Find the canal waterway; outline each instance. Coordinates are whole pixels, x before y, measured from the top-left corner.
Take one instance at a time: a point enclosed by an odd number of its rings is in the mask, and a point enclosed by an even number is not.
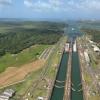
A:
[[[71,67],[72,65],[71,74],[71,91],[70,100],[83,100],[83,96],[82,83],[81,79],[80,64],[79,59],[78,52],[73,52],[72,55],[72,63]],[[61,64],[60,62],[59,70],[57,74],[56,80],[54,86],[51,96],[50,100],[63,100],[65,87],[66,76],[67,72],[68,62],[68,58],[69,54],[68,53],[64,53],[62,57]],[[65,33],[69,38],[70,42],[72,45],[69,45],[72,47],[73,43],[76,39],[78,35],[79,36],[83,34],[83,33],[80,32],[80,26],[79,28],[78,24],[74,23],[73,25],[73,23],[69,23],[69,27],[67,28],[65,28]]]
[[[77,52],[73,52],[72,55],[72,76],[71,74],[72,78],[71,76],[72,80],[71,78],[72,83],[71,81],[71,88],[72,86],[71,91],[71,100],[83,100],[83,94],[82,85],[80,73],[80,67],[78,53]]]
[[[83,100],[83,94],[82,85],[81,76],[80,67],[80,63],[79,59],[78,52],[72,52],[72,63],[71,67],[72,65],[71,74],[71,96],[70,100]],[[74,42],[77,38],[78,37],[84,34],[80,31],[80,27],[79,23],[75,22],[70,22],[67,24],[69,24],[68,28],[66,28],[65,32],[67,36],[70,36],[68,37],[72,39],[70,39],[72,43],[72,47],[73,49],[73,44]]]
[[[67,71],[68,59],[69,53],[64,52],[62,57],[60,65],[58,71],[57,75],[54,86],[51,96],[50,100],[63,100],[65,87],[66,77]]]

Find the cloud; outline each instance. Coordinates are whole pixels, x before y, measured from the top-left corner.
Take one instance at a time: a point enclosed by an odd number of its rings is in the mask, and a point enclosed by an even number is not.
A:
[[[53,0],[43,1],[37,0],[37,1],[33,3],[32,0],[24,0],[24,4],[28,7],[31,8],[36,11],[57,11],[63,8],[62,5],[63,7],[63,2],[62,2],[59,0]]]
[[[93,11],[100,10],[100,0],[86,0],[86,1],[82,3],[82,5],[85,9]]]
[[[12,0],[0,0],[0,7],[3,6],[8,6],[12,4]]]
[[[71,12],[69,11],[82,12],[82,11],[85,12],[92,12],[92,13],[96,11],[100,11],[100,0],[45,0],[47,1],[42,0],[38,0],[35,2],[34,2],[31,0],[24,0],[25,7],[26,6],[30,8],[35,11],[59,11],[66,12],[64,11],[69,12],[67,11]]]
[[[32,7],[33,5],[31,0],[24,0],[24,4],[28,7]]]
[[[12,0],[0,0],[0,5],[11,5],[12,4]]]
[[[68,7],[72,9],[82,11],[91,12],[95,11],[100,10],[100,0],[79,0],[76,2],[75,0],[71,0],[67,3],[67,7]]]

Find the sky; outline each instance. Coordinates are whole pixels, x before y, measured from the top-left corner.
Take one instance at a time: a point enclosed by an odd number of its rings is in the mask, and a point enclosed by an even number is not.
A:
[[[43,18],[43,19],[47,18],[45,19],[100,19],[100,0],[0,0],[0,18],[26,18],[39,19]]]

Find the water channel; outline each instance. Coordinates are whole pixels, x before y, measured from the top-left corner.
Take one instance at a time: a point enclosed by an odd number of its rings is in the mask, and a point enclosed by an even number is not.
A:
[[[83,93],[82,86],[81,77],[80,68],[80,64],[79,59],[78,52],[73,52],[72,55],[72,67],[71,71],[72,69],[71,74],[71,96],[70,100],[83,100]],[[61,63],[59,67],[59,71],[58,71],[55,83],[51,96],[50,100],[63,100],[64,92],[65,89],[64,89],[67,71],[68,62],[68,58],[69,54],[68,53],[64,53],[62,57]],[[71,38],[75,37],[74,39],[74,41],[76,37],[81,34],[78,27],[77,28],[77,24],[75,28],[75,24],[73,27],[73,24],[70,25],[68,29],[65,29],[65,32],[67,35],[68,36]],[[72,29],[74,26],[74,30],[72,30]]]
[[[71,77],[72,75],[71,79],[72,77],[71,82],[72,80],[71,87],[72,87],[71,90],[71,100],[83,100],[83,94],[82,85],[80,73],[80,67],[78,53],[77,52],[73,52],[72,57],[72,73]]]
[[[65,52],[64,52],[62,57],[60,65],[58,71],[57,75],[54,86],[51,96],[51,99],[49,100],[63,100],[64,92],[65,84],[66,78],[67,68],[68,58],[69,54]]]

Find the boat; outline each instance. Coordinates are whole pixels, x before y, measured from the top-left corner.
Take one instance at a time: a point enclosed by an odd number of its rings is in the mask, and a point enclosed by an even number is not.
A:
[[[76,40],[73,45],[73,52],[76,52],[77,51]]]
[[[65,46],[65,52],[69,52],[69,43],[66,43]]]

